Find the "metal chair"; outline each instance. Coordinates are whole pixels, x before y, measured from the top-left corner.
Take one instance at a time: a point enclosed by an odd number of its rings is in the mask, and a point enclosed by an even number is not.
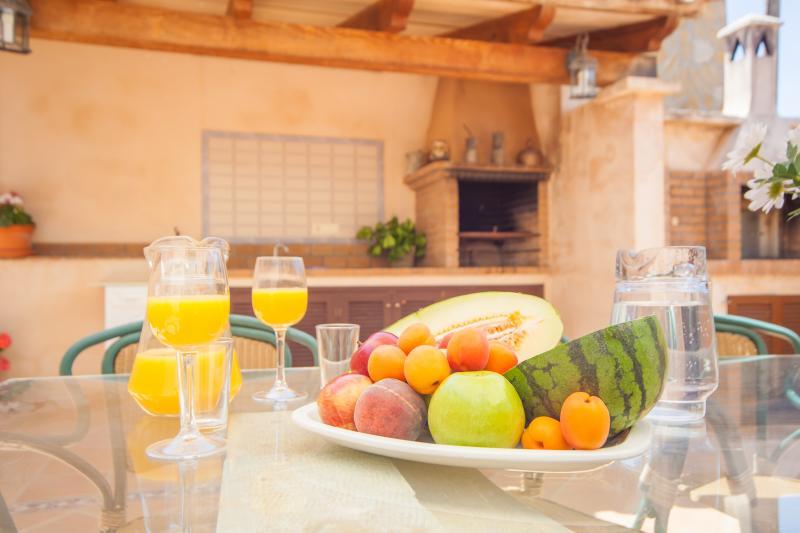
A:
[[[800,354],[800,336],[795,331],[780,325],[743,316],[718,314],[714,316],[715,329],[718,333],[718,352],[722,355],[763,355],[769,352],[768,348],[761,335],[765,335],[782,339],[790,343],[795,354]],[[726,344],[725,336],[736,336],[739,340]]]
[[[105,351],[101,365],[101,373],[106,374],[129,372],[135,354],[143,322],[138,321],[111,328],[88,336],[78,341],[67,350],[62,358],[58,373],[63,376],[72,375],[73,363],[81,353],[92,346],[111,340],[116,339]],[[261,347],[265,344],[275,347],[275,336],[273,331],[253,317],[241,315],[230,315],[231,332],[235,340],[237,352],[244,355],[254,351],[250,341],[256,341]],[[288,328],[287,341],[295,342],[311,350],[314,365],[318,365],[318,354],[316,341],[311,335],[294,328]],[[285,356],[286,367],[292,366],[292,353],[287,344]],[[119,364],[121,354],[123,363]],[[243,364],[243,368],[249,368]]]

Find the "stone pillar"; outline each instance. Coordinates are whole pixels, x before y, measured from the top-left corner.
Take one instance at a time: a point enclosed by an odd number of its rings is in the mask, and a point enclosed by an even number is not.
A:
[[[615,278],[615,258],[617,249],[641,249],[666,245],[665,200],[664,97],[676,91],[678,86],[653,78],[628,77],[603,90],[596,99],[566,113],[562,120],[560,166],[550,181],[549,202],[550,269],[553,279],[547,296],[562,313],[567,335],[573,338],[609,324]]]

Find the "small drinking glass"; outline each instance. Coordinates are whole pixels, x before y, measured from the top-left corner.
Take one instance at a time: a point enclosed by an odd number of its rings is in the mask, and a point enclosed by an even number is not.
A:
[[[308,301],[307,287],[303,259],[299,257],[279,256],[257,257],[254,272],[252,295],[252,305],[257,318],[275,331],[277,356],[276,375],[275,381],[269,391],[261,391],[254,394],[253,399],[260,402],[277,403],[302,400],[309,396],[304,392],[299,392],[290,388],[285,378],[285,339],[288,328],[301,320],[306,313]]]
[[[654,314],[660,321],[668,346],[668,363],[663,392],[649,417],[667,423],[683,423],[703,418],[706,410],[706,400],[718,387],[718,369],[712,308],[706,269],[706,251],[704,247],[665,247],[637,251],[618,251],[616,268],[616,285],[611,323],[619,323]]]
[[[196,385],[195,400],[195,416],[199,429],[203,432],[223,432],[227,427],[232,379],[232,361],[234,349],[234,342],[232,338],[226,337],[221,337],[215,341],[199,349],[194,381]]]
[[[359,336],[359,325],[353,324],[337,323],[339,324],[321,324],[316,326],[316,332],[319,354],[321,382],[323,387],[330,381],[349,370],[350,359],[357,347]]]
[[[186,460],[204,457],[224,451],[224,440],[201,434],[198,427],[196,407],[198,380],[202,365],[200,359],[210,344],[218,340],[229,325],[230,299],[224,258],[218,247],[202,247],[168,246],[159,250],[153,259],[148,287],[147,320],[153,333],[163,344],[176,350],[181,429],[175,438],[154,443],[147,448],[147,456],[162,460]],[[229,374],[223,377],[229,381]]]

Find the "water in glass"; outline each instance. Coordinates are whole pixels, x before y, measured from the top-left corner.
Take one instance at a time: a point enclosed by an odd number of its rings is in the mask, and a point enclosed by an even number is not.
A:
[[[616,285],[611,323],[619,323],[654,314],[661,322],[669,350],[669,359],[664,391],[649,417],[664,422],[682,423],[702,418],[705,414],[706,400],[718,387],[718,375],[713,316],[706,270],[706,253],[704,247],[666,247],[638,251],[620,251],[617,256]]]

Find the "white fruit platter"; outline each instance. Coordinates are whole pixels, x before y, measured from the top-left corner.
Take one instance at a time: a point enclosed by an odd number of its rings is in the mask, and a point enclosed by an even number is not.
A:
[[[651,425],[645,420],[638,421],[622,442],[596,450],[563,450],[488,448],[434,444],[428,435],[421,437],[422,441],[410,441],[367,434],[324,424],[320,419],[316,403],[310,403],[293,411],[292,421],[302,428],[318,435],[330,442],[353,449],[393,458],[439,465],[476,468],[518,470],[551,473],[564,473],[590,470],[602,467],[615,461],[637,457],[647,451],[651,436]]]

